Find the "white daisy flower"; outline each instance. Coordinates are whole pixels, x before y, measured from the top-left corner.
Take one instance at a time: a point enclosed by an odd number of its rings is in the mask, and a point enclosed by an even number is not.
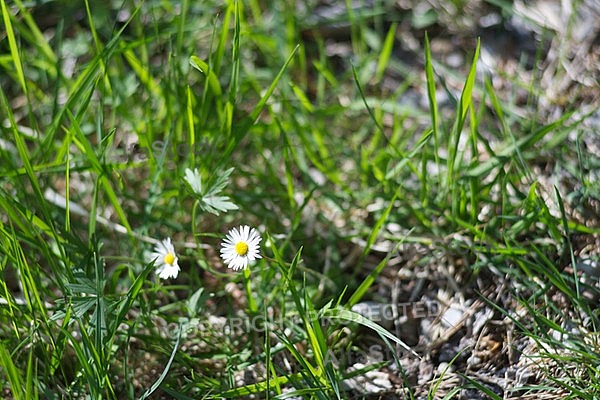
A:
[[[161,279],[176,278],[180,269],[178,265],[178,259],[170,238],[168,238],[157,243],[149,258],[150,261],[155,261],[156,273]]]
[[[221,244],[222,247],[220,251],[221,257],[228,266],[234,270],[240,270],[248,267],[249,263],[261,258],[259,251],[259,245],[261,238],[257,230],[248,226],[240,226],[238,231],[237,227],[230,230]]]

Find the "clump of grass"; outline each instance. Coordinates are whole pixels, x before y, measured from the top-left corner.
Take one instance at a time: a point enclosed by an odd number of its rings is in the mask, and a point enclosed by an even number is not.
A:
[[[387,392],[408,398],[467,396],[471,389],[499,399],[498,389],[480,376],[499,377],[498,364],[510,374],[527,373],[530,379],[502,389],[505,396],[561,389],[571,397],[594,398],[597,386],[596,287],[580,264],[585,254],[578,238],[597,238],[600,233],[590,203],[597,199],[592,172],[598,158],[581,144],[592,114],[567,110],[554,119],[543,119],[535,99],[539,88],[529,85],[530,108],[521,109],[479,69],[481,42],[466,50],[470,62],[451,76],[462,83],[458,90],[444,79],[451,74],[431,51],[436,38],[423,34],[421,62],[409,67],[398,58],[402,13],[384,1],[369,11],[346,6],[340,17],[313,22],[311,12],[276,2],[277,14],[253,2],[159,4],[155,3],[100,5],[88,2],[63,10],[53,1],[46,6],[57,22],[47,26],[38,6],[0,0],[4,32],[0,46],[2,120],[0,124],[0,236],[1,306],[0,379],[6,394],[16,398],[146,398],[159,395],[176,398],[352,398],[358,379],[380,369],[397,378]],[[472,314],[450,328],[432,317],[429,326],[447,330],[437,337],[421,323],[414,338],[399,321],[389,331],[352,307],[368,300],[393,303],[418,296],[436,301],[447,295],[450,307],[462,302],[471,306]],[[219,240],[232,226],[255,225],[263,236],[262,258],[241,273],[231,273],[219,257]],[[181,270],[176,279],[160,280],[146,256],[157,240],[172,236]],[[371,333],[390,357],[361,365],[350,361],[350,354],[369,352]],[[342,22],[335,50],[354,56],[340,65],[331,54],[330,26]],[[503,343],[485,362],[465,361],[464,354],[475,357],[485,341]],[[470,333],[473,316],[490,315],[470,345],[452,344]],[[418,381],[413,367],[423,362],[438,372],[425,382]],[[456,351],[444,367],[441,347]],[[552,180],[556,176],[576,177],[576,184]],[[566,152],[575,131],[577,152]],[[74,26],[67,24],[73,12],[81,17]],[[421,104],[406,101],[421,92]],[[416,346],[408,346],[402,336],[414,339]]]

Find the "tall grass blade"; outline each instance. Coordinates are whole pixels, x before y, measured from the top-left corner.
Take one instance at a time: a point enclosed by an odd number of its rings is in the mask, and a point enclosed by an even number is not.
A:
[[[327,309],[323,314],[324,317],[341,320],[347,322],[354,322],[369,328],[374,331],[383,338],[388,339],[397,344],[419,359],[422,357],[419,355],[401,340],[383,328],[383,327],[359,314],[349,310],[337,308],[335,309]]]
[[[18,368],[14,364],[12,355],[10,353],[6,348],[3,343],[0,342],[0,364],[8,380],[13,398],[16,400],[26,399],[23,389],[25,386],[20,372]]]
[[[181,336],[181,326],[178,331],[178,335],[173,347],[170,357],[163,371],[157,380],[153,384],[140,398],[140,400],[145,400],[155,392],[160,386],[164,380],[167,376],[173,362],[178,349]]]
[[[356,290],[348,301],[347,305],[351,307],[360,301],[373,283],[381,271],[387,264],[392,253],[390,251],[387,256],[377,266],[363,281]],[[385,210],[376,223],[368,238],[364,250],[363,248],[362,257],[363,257],[369,253],[378,236],[381,229],[388,218],[398,194],[398,192],[396,192]]]
[[[378,58],[378,62],[376,70],[374,83],[376,84],[380,83],[383,77],[390,60],[393,48],[396,31],[397,31],[398,23],[392,23],[389,29],[385,39],[380,53]]]
[[[446,184],[449,185],[454,181],[455,169],[456,164],[459,153],[458,147],[464,124],[469,108],[472,104],[472,93],[475,81],[477,61],[479,59],[480,45],[480,41],[478,38],[475,52],[469,73],[465,82],[459,103],[455,123],[450,137],[451,139],[448,150],[449,152],[447,164],[447,173]]]
[[[20,51],[16,39],[11,20],[11,15],[7,7],[5,0],[0,0],[0,4],[7,37],[12,61],[14,65],[18,81],[24,94],[27,96],[28,92],[25,76],[23,69],[23,64],[20,55]]]
[[[564,203],[557,187],[554,186],[555,195],[558,203],[561,216],[561,221],[563,226],[564,232],[564,245],[569,254],[571,265],[573,269],[573,276],[575,284],[575,298],[577,299],[577,303],[580,303],[581,299],[580,297],[581,295],[579,278],[578,273],[578,265],[575,259],[573,248],[571,241],[569,228],[568,224],[567,215],[565,211]]]

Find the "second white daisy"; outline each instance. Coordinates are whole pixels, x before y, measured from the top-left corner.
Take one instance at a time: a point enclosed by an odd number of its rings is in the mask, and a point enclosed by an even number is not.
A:
[[[156,273],[161,279],[176,278],[180,269],[178,265],[178,259],[170,238],[168,238],[157,243],[149,258],[149,261],[155,261]]]
[[[240,270],[248,267],[249,263],[261,258],[259,251],[259,245],[261,238],[257,230],[248,226],[240,226],[239,229],[235,228],[231,229],[226,236],[221,245],[221,258],[228,264],[228,268],[235,270]]]

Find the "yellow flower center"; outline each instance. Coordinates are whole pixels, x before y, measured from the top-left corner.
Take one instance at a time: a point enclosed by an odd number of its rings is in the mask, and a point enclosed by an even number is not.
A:
[[[169,253],[164,256],[164,262],[169,265],[172,265],[175,260],[175,256],[171,253]]]
[[[243,256],[248,252],[248,247],[247,243],[243,242],[240,242],[236,243],[235,247],[235,251],[236,251],[238,255]]]

